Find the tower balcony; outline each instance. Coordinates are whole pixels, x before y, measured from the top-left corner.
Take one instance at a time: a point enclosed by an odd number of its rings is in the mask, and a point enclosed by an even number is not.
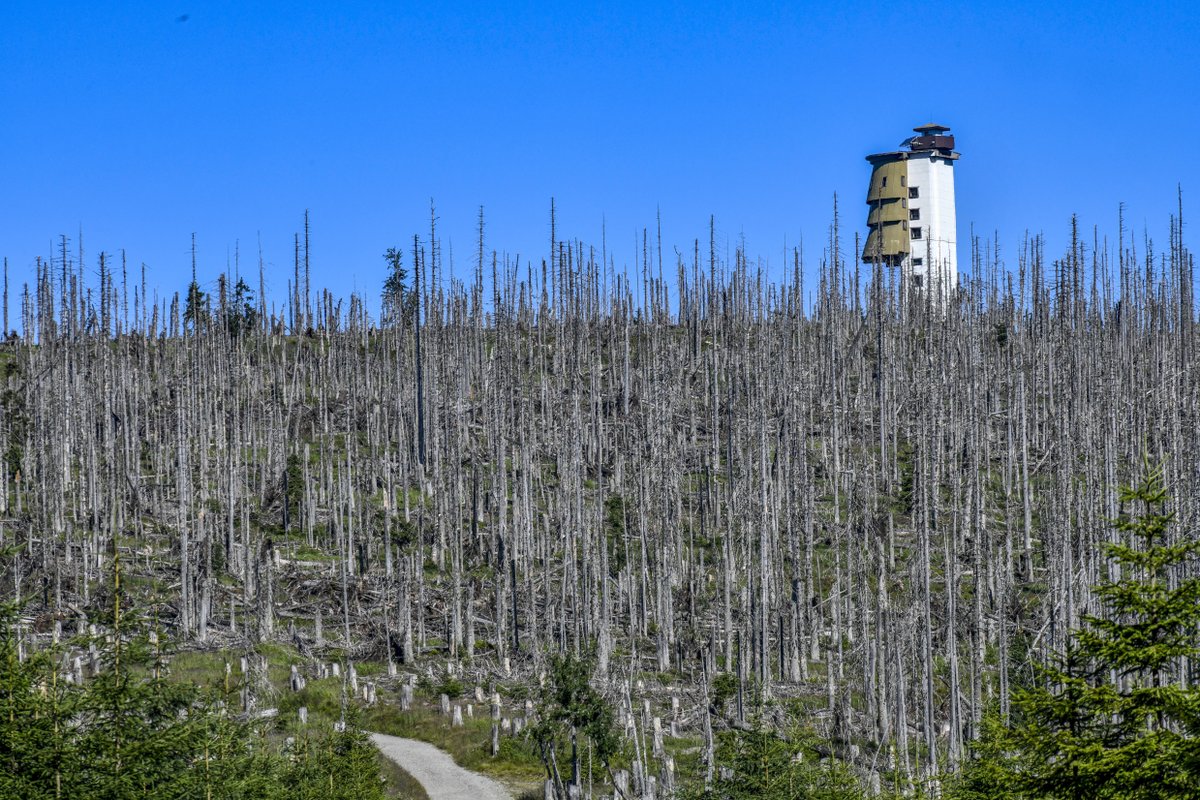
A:
[[[866,240],[862,257],[863,261],[870,263],[897,263],[910,253],[910,235],[906,225],[899,222],[889,222],[876,225],[871,227]]]
[[[905,198],[889,198],[872,203],[868,217],[868,225],[873,227],[883,223],[899,223],[909,221],[909,211]]]
[[[906,185],[907,179],[907,168],[903,160],[895,160],[875,164],[868,190],[867,203],[874,203],[882,200],[906,198],[908,194]]]

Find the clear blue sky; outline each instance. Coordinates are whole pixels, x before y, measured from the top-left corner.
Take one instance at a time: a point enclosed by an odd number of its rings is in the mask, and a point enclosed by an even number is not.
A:
[[[1071,212],[1115,237],[1118,203],[1126,202],[1128,226],[1164,245],[1179,183],[1195,218],[1200,184],[1200,13],[1192,2],[687,4],[652,8],[642,3],[532,4],[243,2],[39,3],[8,0],[0,8],[0,246],[15,284],[30,278],[35,257],[52,255],[58,234],[83,235],[88,258],[126,248],[131,264],[149,264],[151,283],[163,291],[182,289],[188,277],[190,234],[197,233],[201,281],[213,282],[238,242],[252,272],[259,240],[273,273],[271,293],[281,299],[303,211],[312,210],[314,283],[342,293],[379,290],[385,248],[427,233],[430,198],[436,199],[444,241],[460,275],[472,268],[476,209],[486,207],[488,246],[540,260],[548,250],[550,196],[557,198],[561,235],[599,243],[602,219],[619,266],[634,261],[637,231],[662,211],[664,240],[686,252],[715,213],[723,247],[742,236],[778,272],[784,247],[803,239],[810,265],[819,260],[835,191],[841,198],[848,237],[865,226],[866,153],[893,148],[914,125],[934,120],[951,126],[958,138],[959,237],[998,230],[1012,267],[1023,231],[1045,231],[1053,255],[1063,247]]]

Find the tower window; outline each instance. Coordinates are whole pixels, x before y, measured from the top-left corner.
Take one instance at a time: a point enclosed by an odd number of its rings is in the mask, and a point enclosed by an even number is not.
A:
[[[919,274],[914,274],[912,277],[913,283],[916,288],[921,288],[923,281],[923,276]]]
[[[883,176],[881,186],[886,188],[887,184],[887,180],[888,182],[887,176]]]
[[[909,188],[908,194],[910,199],[915,199],[919,197],[918,187],[914,186]]]
[[[922,227],[911,227],[911,239],[918,240],[922,238]]]
[[[913,257],[912,260],[912,266],[923,266],[923,257]]]
[[[906,176],[902,174],[901,179],[901,185],[903,188],[906,184]]]
[[[909,213],[909,220],[920,220],[920,208],[912,208]]]

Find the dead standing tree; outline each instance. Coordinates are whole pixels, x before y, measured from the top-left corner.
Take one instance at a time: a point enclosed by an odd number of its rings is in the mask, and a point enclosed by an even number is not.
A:
[[[20,548],[3,577],[6,594],[57,615],[90,615],[104,607],[104,573],[113,548],[176,633],[201,639],[220,629],[246,637],[282,635],[281,617],[309,647],[344,638],[354,653],[391,648],[398,660],[469,659],[500,671],[535,663],[547,649],[578,652],[594,644],[614,687],[648,673],[680,674],[705,686],[721,671],[736,677],[741,717],[758,693],[820,695],[819,722],[847,756],[862,741],[861,761],[915,776],[957,762],[990,701],[1006,709],[1011,688],[1034,657],[1058,646],[1106,566],[1095,555],[1119,484],[1144,447],[1165,460],[1180,519],[1195,522],[1200,462],[1192,260],[1177,219],[1165,254],[1120,235],[1115,246],[1077,231],[1062,258],[1047,262],[1041,238],[1026,239],[1012,274],[991,243],[972,240],[972,274],[944,314],[894,274],[844,260],[835,217],[813,289],[806,290],[798,252],[781,284],[737,242],[729,264],[720,258],[717,227],[677,256],[672,280],[663,278],[662,245],[643,232],[636,268],[619,270],[609,250],[553,239],[540,266],[484,248],[482,218],[471,283],[447,279],[435,228],[411,247],[416,314],[377,327],[361,298],[310,297],[307,219],[287,308],[270,310],[262,297],[230,303],[222,276],[215,309],[198,283],[185,298],[156,298],[134,288],[132,313],[106,254],[98,283],[66,241],[22,292],[22,338],[1,346],[0,537]],[[330,638],[320,622],[333,613],[342,631]]]

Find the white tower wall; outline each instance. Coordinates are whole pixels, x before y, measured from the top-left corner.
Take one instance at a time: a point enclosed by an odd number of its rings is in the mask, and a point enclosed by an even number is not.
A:
[[[910,267],[913,274],[921,276],[922,282],[947,295],[957,286],[957,244],[953,162],[934,153],[915,153],[907,160],[908,186],[917,190],[918,197],[908,199],[909,209],[919,211],[919,219],[910,221],[909,228],[921,228],[922,239],[911,241]],[[920,265],[914,262],[920,258]]]

